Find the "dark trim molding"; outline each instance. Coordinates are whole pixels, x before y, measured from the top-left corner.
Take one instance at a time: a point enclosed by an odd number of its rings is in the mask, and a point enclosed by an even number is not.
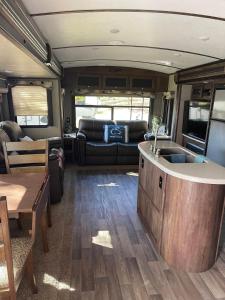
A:
[[[80,48],[105,47],[124,47],[141,48],[148,49],[161,50],[174,52],[190,54],[210,58],[217,60],[221,59],[221,58],[208,55],[194,52],[182,50],[169,48],[159,47],[150,46],[136,45],[131,45],[127,44],[123,45],[115,45],[101,44],[98,44],[94,45],[82,45],[57,47],[51,48],[56,51],[58,50],[65,49]]]
[[[24,51],[32,57],[36,59],[40,63],[45,63],[47,59],[47,54],[46,43],[41,33],[35,23],[31,18],[27,12],[22,2],[18,1],[12,1],[2,0],[0,6],[0,31],[15,44],[20,46],[20,49]],[[56,57],[52,57],[51,66],[48,68],[58,76],[61,75],[61,67]]]
[[[117,13],[119,12],[123,12],[138,13],[136,12],[143,13],[149,13],[164,14],[168,14],[181,15],[193,17],[204,18],[222,21],[225,21],[225,18],[217,17],[208,15],[200,14],[195,14],[184,12],[169,11],[155,10],[135,9],[95,9],[91,10],[79,10],[61,11],[57,11],[41,13],[34,14],[30,14],[31,17],[35,17],[52,15],[67,14],[71,14],[75,13],[79,14],[84,13],[98,13],[113,12]]]
[[[219,60],[215,62],[212,62],[193,67],[177,71],[175,76],[175,80],[176,84],[183,83],[188,83],[201,80],[208,80],[214,78],[220,78],[225,76],[225,59],[221,60]]]
[[[143,64],[156,65],[170,68],[178,70],[182,70],[181,68],[173,66],[168,66],[164,64],[156,63],[152,63],[144,61],[128,60],[111,59],[80,59],[76,60],[62,61],[60,61],[61,65],[63,63],[81,62],[96,61],[108,61],[125,62],[141,63]]]

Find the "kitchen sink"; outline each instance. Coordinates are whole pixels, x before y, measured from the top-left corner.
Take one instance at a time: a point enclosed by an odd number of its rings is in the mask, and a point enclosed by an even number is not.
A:
[[[189,154],[182,153],[180,153],[175,154],[161,155],[161,157],[162,157],[168,161],[168,162],[173,163],[204,163],[206,162],[202,159],[196,159],[198,158],[194,156]]]
[[[180,148],[161,148],[160,151],[160,156],[168,155],[179,154],[184,154],[188,153],[184,150]]]

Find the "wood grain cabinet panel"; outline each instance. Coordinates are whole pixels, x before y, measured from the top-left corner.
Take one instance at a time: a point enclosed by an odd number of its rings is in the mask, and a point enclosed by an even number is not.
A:
[[[147,205],[148,203],[146,195],[142,187],[139,184],[138,193],[138,211],[141,216],[143,221],[144,221],[145,224],[148,224],[146,223],[148,215],[147,214]]]
[[[220,230],[223,215],[224,197],[224,186],[191,182],[177,178],[172,176],[168,176],[166,186],[166,198],[164,210],[163,230],[162,239],[161,254],[168,263],[177,269],[182,269],[191,272],[202,272],[207,270],[212,267],[216,260]]]
[[[139,185],[141,185],[144,190],[146,190],[146,186],[147,182],[146,177],[147,179],[147,173],[148,163],[147,159],[146,159],[141,155],[140,154],[139,161]]]
[[[138,210],[151,239],[159,253],[169,265],[179,270],[191,272],[202,272],[207,270],[214,265],[218,252],[218,247],[222,221],[223,219],[225,187],[221,185],[197,183],[185,180],[166,174],[140,154],[139,175]]]
[[[148,227],[148,231],[150,235],[153,239],[155,246],[159,251],[160,249],[161,239],[162,221],[163,218],[162,213],[157,210],[154,206],[152,202],[148,197],[147,211],[147,215],[146,222]]]
[[[148,232],[152,239],[154,243],[156,248],[159,249],[161,240],[161,234],[163,215],[163,209],[165,184],[166,174],[156,167],[154,165],[141,155],[140,154],[139,169],[139,181],[138,204],[139,212],[147,228]]]
[[[160,211],[163,209],[164,198],[164,194],[166,178],[166,174],[157,167],[155,166],[151,163],[147,161],[146,166],[147,164],[147,168],[146,174],[147,172],[146,185],[146,192],[156,208]]]

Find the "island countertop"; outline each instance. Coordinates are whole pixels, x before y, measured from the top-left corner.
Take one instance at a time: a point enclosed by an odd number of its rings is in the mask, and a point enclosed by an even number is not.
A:
[[[187,180],[194,182],[212,184],[225,185],[225,168],[211,161],[207,158],[205,159],[205,163],[171,163],[169,162],[161,156],[158,157],[150,151],[150,145],[155,143],[152,141],[147,141],[139,144],[138,147],[142,155],[163,171],[168,174],[182,179]],[[157,148],[163,149],[164,148],[178,148],[183,149],[186,153],[195,156],[199,155],[173,142],[169,141],[157,141]]]

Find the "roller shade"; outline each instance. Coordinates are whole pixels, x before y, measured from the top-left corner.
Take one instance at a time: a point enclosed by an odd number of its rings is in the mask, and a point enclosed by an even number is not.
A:
[[[12,88],[12,98],[15,116],[47,116],[48,114],[47,89],[43,87],[39,86],[16,86]]]

